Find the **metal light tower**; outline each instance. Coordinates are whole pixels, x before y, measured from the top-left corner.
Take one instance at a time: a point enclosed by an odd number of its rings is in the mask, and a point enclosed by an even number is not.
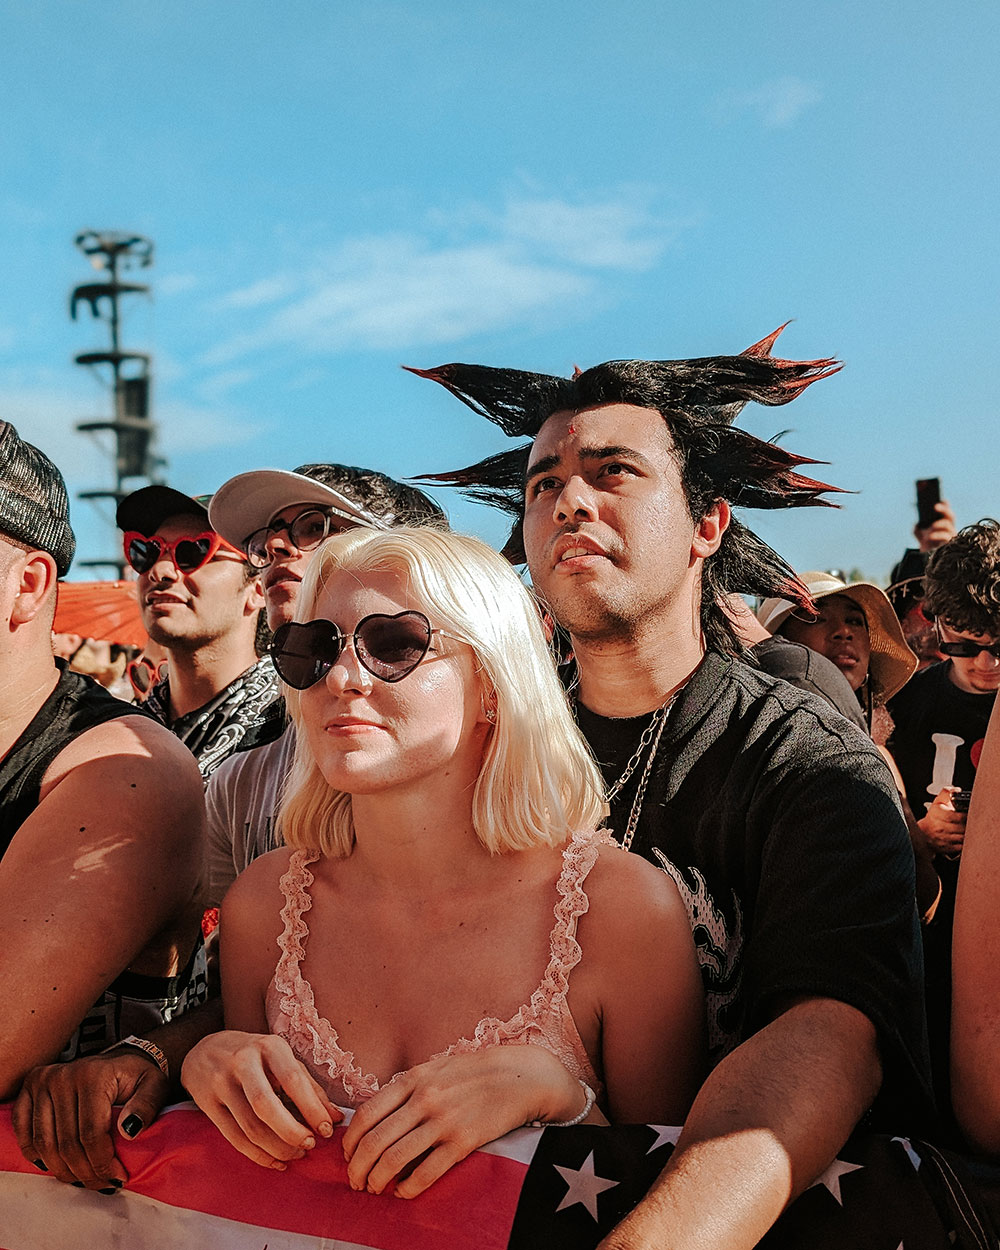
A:
[[[74,241],[98,271],[106,271],[108,280],[78,285],[70,296],[70,315],[75,321],[80,303],[89,305],[93,317],[108,322],[110,341],[109,349],[78,353],[76,363],[99,371],[106,366],[111,371],[112,413],[109,418],[80,422],[74,428],[83,433],[110,431],[114,435],[113,468],[115,487],[78,492],[81,499],[96,501],[110,499],[115,505],[141,483],[125,484],[130,479],[155,480],[165,462],[154,450],[156,424],[149,416],[150,381],[150,358],[148,354],[121,348],[119,301],[123,295],[148,293],[149,286],[119,279],[120,271],[152,264],[153,242],[141,235],[85,230]],[[118,579],[125,576],[125,562],[120,557],[79,561],[82,567],[114,567]]]

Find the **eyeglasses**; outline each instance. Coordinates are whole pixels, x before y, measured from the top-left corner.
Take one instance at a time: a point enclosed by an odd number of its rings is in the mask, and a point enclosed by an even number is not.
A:
[[[331,509],[310,509],[301,513],[290,522],[278,520],[254,532],[245,542],[247,559],[253,568],[263,569],[270,565],[274,558],[268,549],[270,538],[284,530],[287,534],[289,543],[300,552],[313,550],[329,535],[355,526],[356,522],[347,519]]]
[[[202,568],[221,550],[233,552],[243,558],[243,554],[215,532],[207,531],[195,536],[185,536],[169,541],[157,536],[147,536],[135,531],[129,531],[124,534],[124,554],[129,565],[139,574],[147,573],[165,554],[172,560],[179,572],[190,573]]]
[[[398,682],[411,673],[426,655],[433,635],[455,636],[438,629],[432,629],[428,618],[419,611],[405,611],[395,615],[373,614],[361,619],[352,635],[345,635],[333,622],[324,619],[282,625],[275,632],[269,651],[278,673],[287,684],[298,690],[308,689],[322,679],[338,660],[349,642],[353,642],[358,660],[368,672],[386,683]]]

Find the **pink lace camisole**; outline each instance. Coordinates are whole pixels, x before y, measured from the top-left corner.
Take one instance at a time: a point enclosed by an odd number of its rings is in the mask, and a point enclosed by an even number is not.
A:
[[[586,1052],[567,1003],[570,974],[583,954],[576,937],[577,922],[590,906],[583,884],[598,855],[600,845],[611,840],[605,832],[576,833],[563,852],[561,873],[556,883],[555,921],[550,935],[548,963],[541,981],[526,1003],[506,1021],[487,1016],[478,1023],[470,1037],[460,1039],[432,1058],[470,1053],[492,1045],[539,1044],[556,1055],[572,1075],[592,1086],[600,1097],[602,1086]],[[302,975],[301,964],[309,931],[304,916],[313,903],[308,892],[314,878],[308,867],[320,857],[317,852],[295,851],[279,884],[286,901],[281,913],[285,925],[278,942],[281,954],[266,995],[266,1015],[270,1032],[285,1039],[335,1104],[354,1107],[372,1096],[381,1088],[376,1076],[365,1071],[355,1060],[354,1054],[341,1048],[335,1026],[317,1013],[312,986]]]

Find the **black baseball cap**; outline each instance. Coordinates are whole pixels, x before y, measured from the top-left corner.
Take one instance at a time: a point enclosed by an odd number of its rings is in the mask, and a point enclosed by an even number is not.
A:
[[[139,489],[122,499],[116,511],[116,523],[123,532],[136,531],[150,537],[170,517],[180,515],[193,515],[202,519],[206,530],[212,530],[208,515],[209,495],[193,497],[166,485],[151,485]]]
[[[45,454],[32,445],[22,440],[11,423],[0,420],[0,533],[53,556],[60,578],[69,571],[77,543],[70,524],[68,495],[62,474]]]

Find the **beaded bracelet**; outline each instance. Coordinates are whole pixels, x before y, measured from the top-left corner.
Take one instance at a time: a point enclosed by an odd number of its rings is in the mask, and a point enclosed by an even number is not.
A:
[[[579,1083],[585,1094],[585,1105],[579,1114],[572,1119],[560,1122],[537,1120],[528,1121],[525,1127],[541,1128],[548,1127],[572,1127],[582,1122],[589,1114],[593,1107],[596,1100],[596,1095],[593,1089],[581,1079]]]
[[[167,1058],[162,1050],[154,1042],[131,1035],[106,1048],[102,1053],[107,1053],[120,1047],[127,1046],[139,1049],[149,1056],[158,1066],[165,1078],[169,1081],[170,1077]]]

